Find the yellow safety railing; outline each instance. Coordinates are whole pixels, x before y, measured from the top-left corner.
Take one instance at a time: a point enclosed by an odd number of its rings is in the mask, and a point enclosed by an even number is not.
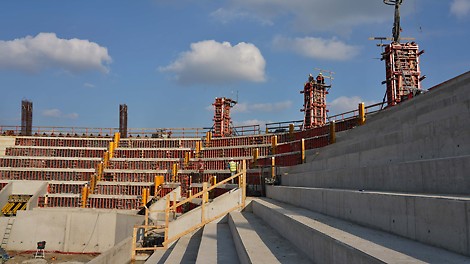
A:
[[[217,183],[214,180],[212,185],[208,188],[208,182],[203,182],[203,190],[177,203],[176,194],[174,193],[173,199],[170,193],[166,201],[166,206],[165,210],[149,210],[145,205],[145,224],[134,226],[132,248],[131,260],[135,260],[136,253],[139,251],[144,251],[162,249],[166,249],[170,243],[189,233],[194,231],[208,223],[225,215],[235,210],[240,209],[245,207],[246,193],[246,161],[243,160],[240,172]],[[238,178],[238,186],[242,191],[241,204],[233,208],[229,208],[222,213],[215,216],[209,219],[205,219],[205,215],[204,211],[208,202],[209,192],[219,187],[237,178]],[[172,237],[168,237],[170,214],[175,215],[177,208],[199,197],[202,198],[202,203],[200,207],[202,211],[201,213],[202,217],[201,221],[189,227],[184,231]],[[137,234],[139,229],[144,230],[145,235],[148,231],[157,229],[161,230],[164,229],[164,238],[163,247],[137,247]],[[149,214],[154,212],[165,213],[165,225],[149,225],[148,216]],[[174,204],[170,204],[172,200]]]

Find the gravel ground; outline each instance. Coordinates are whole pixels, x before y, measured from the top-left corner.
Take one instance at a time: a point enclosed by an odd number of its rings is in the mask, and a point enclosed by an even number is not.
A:
[[[34,252],[18,252],[8,251],[10,258],[6,263],[9,264],[69,264],[80,264],[88,262],[97,256],[93,254],[73,254],[49,253],[44,254],[46,259],[34,258]]]

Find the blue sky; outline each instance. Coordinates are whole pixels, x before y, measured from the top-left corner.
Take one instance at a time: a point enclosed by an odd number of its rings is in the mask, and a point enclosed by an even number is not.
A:
[[[128,126],[133,128],[204,127],[212,126],[213,111],[211,105],[216,97],[238,98],[238,104],[233,108],[232,118],[236,125],[259,124],[303,119],[302,109],[303,97],[300,93],[309,73],[317,74],[316,67],[334,72],[333,86],[327,99],[330,115],[353,109],[359,102],[374,103],[382,100],[386,88],[380,83],[385,79],[384,62],[377,59],[381,51],[369,37],[374,36],[390,37],[393,19],[393,7],[383,4],[382,0],[359,0],[355,1],[333,0],[229,0],[211,1],[207,0],[97,1],[0,1],[0,125],[19,125],[21,99],[29,99],[34,103],[33,126],[119,127],[119,104],[128,104]],[[470,70],[470,54],[467,50],[470,40],[470,0],[404,0],[402,7],[402,37],[413,37],[425,52],[420,58],[421,73],[428,77],[422,83],[423,88],[428,88]]]

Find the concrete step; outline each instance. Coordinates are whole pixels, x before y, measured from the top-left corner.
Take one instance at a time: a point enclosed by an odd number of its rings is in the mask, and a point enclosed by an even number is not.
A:
[[[176,243],[172,245],[167,249],[163,249],[155,250],[153,254],[146,260],[144,264],[161,264],[165,263],[172,251],[177,243]]]
[[[237,251],[239,259],[241,263],[296,263],[310,263],[308,259],[280,236],[276,231],[270,228],[251,212],[230,212],[228,221]]]
[[[470,256],[470,210],[470,196],[453,196],[382,192],[333,189],[278,186],[267,186],[267,197],[299,207],[330,216],[357,223],[364,226],[378,229],[430,245],[440,247],[459,254]]]
[[[404,238],[364,227],[348,222],[266,198],[252,200],[253,213],[273,228],[280,231],[282,236],[303,252],[315,263],[436,263],[470,263],[470,258],[438,248],[426,245]]]
[[[194,232],[188,234],[180,238],[175,244],[173,249],[166,260],[161,263],[185,263],[189,264],[191,263],[195,263],[197,256],[202,235],[203,229],[201,228]],[[161,262],[156,262],[159,263]]]
[[[421,193],[462,194],[468,194],[470,189],[470,177],[468,173],[470,170],[470,155],[454,157],[424,160],[391,164],[385,164],[374,166],[350,168],[342,168],[330,170],[317,171],[311,172],[307,166],[302,167],[302,172],[294,173],[290,170],[285,171],[281,176],[282,185],[302,187],[332,188],[345,189],[389,191]]]
[[[199,247],[199,251],[197,256],[196,263],[201,264],[221,263],[228,264],[235,264],[239,263],[238,255],[237,254],[231,233],[230,228],[227,222],[224,223],[221,222],[217,223],[210,223],[205,225],[202,236],[201,243]]]

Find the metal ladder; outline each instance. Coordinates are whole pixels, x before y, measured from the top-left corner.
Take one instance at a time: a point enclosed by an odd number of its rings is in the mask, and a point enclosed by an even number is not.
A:
[[[7,245],[10,237],[12,227],[15,221],[16,217],[9,217],[7,225],[5,231],[2,241],[1,245],[0,246],[2,248],[6,248]]]

